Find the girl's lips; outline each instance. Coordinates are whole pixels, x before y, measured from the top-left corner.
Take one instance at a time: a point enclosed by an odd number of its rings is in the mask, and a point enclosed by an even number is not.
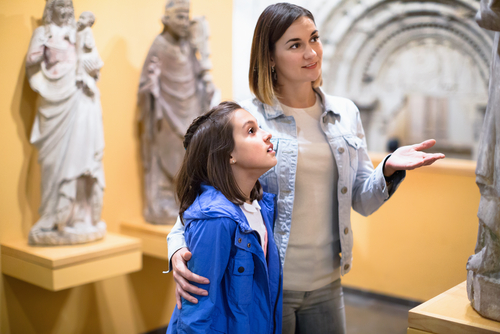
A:
[[[317,67],[317,62],[315,62],[315,63],[304,66],[301,68],[309,69],[313,69]]]

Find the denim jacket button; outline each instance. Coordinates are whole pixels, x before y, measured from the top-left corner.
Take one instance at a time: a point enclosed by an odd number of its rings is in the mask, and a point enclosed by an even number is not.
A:
[[[242,239],[240,237],[238,240],[238,243],[241,243],[242,241]]]
[[[349,231],[350,230],[346,227],[344,230],[344,234],[346,234],[347,235]]]
[[[342,194],[346,194],[347,192],[347,187],[342,187],[341,192]]]
[[[339,147],[338,150],[338,152],[342,154],[343,152],[344,154],[344,148],[343,147]]]
[[[247,246],[249,249],[251,247],[251,243],[248,243]]]
[[[245,267],[239,267],[238,270],[239,273],[243,273],[245,269],[243,268]]]

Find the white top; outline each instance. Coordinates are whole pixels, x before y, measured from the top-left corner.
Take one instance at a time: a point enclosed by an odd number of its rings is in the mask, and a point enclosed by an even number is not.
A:
[[[262,247],[265,255],[267,255],[267,230],[260,210],[261,208],[256,199],[250,204],[244,203],[240,206],[250,226],[253,230],[257,231],[260,237]]]
[[[281,104],[282,108],[285,115],[294,117],[296,123],[298,146],[298,155],[295,185],[295,195],[291,223],[291,228],[284,268],[284,290],[309,291],[318,289],[340,278],[340,251],[337,192],[338,171],[327,139],[320,126],[320,118],[322,114],[322,109],[317,96],[314,106],[307,108],[292,108]]]

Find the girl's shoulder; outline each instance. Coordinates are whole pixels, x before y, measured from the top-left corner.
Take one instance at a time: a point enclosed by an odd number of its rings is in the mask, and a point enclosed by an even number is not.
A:
[[[225,218],[232,220],[238,223],[243,221],[241,210],[237,205],[229,201],[222,193],[211,186],[207,185],[202,185],[202,191],[188,209],[184,213],[183,218],[187,225],[188,223],[195,221],[204,221],[225,220]]]

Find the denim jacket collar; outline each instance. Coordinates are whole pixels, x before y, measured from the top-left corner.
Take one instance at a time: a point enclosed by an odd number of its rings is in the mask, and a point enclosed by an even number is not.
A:
[[[327,114],[331,112],[336,119],[340,120],[340,113],[334,110],[334,105],[328,98],[325,94],[321,87],[313,88],[320,98],[323,110],[327,113],[322,117],[326,117]],[[283,110],[279,101],[275,95],[273,98],[273,105],[262,104],[264,108],[264,114],[267,120],[273,119],[278,117],[284,114]]]

